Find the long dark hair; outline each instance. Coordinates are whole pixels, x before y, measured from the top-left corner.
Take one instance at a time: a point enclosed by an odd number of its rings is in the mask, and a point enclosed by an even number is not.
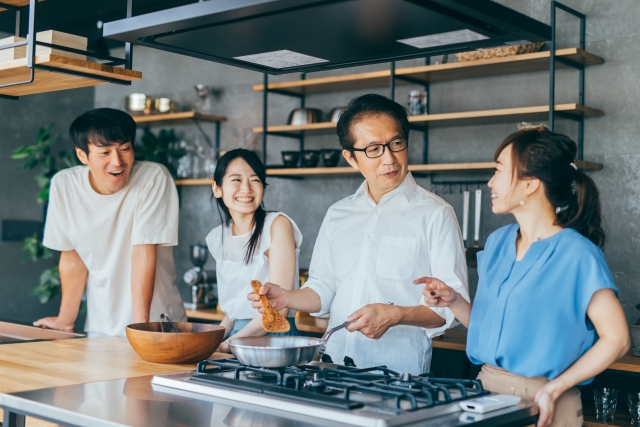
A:
[[[550,203],[555,207],[557,217],[555,224],[565,228],[572,228],[603,249],[606,238],[602,225],[601,207],[598,190],[593,180],[588,175],[576,169],[575,162],[577,151],[577,144],[566,136],[555,133],[543,127],[539,127],[517,131],[510,135],[503,141],[495,152],[494,159],[497,160],[501,152],[511,144],[512,150],[512,161],[514,174],[518,179],[537,178],[544,184],[545,194]]]
[[[235,159],[240,158],[244,160],[256,174],[262,183],[264,189],[267,185],[266,180],[266,170],[264,165],[257,155],[253,152],[245,149],[238,148],[226,152],[218,161],[214,174],[213,179],[218,186],[222,185],[223,178],[230,163]],[[246,246],[244,261],[245,264],[249,264],[260,241],[266,216],[266,211],[263,202],[254,213],[252,224],[254,229]],[[232,219],[230,212],[228,208],[221,197],[216,199],[218,210],[222,221],[223,227],[229,226]]]

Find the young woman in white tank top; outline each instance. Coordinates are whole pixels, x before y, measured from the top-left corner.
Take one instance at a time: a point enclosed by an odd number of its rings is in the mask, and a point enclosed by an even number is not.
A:
[[[225,327],[225,340],[232,335],[236,337],[265,335],[260,315],[255,312],[246,296],[252,291],[250,285],[251,280],[277,283],[288,289],[299,288],[298,257],[302,236],[298,228],[292,219],[280,212],[266,212],[262,204],[266,182],[266,170],[259,157],[249,150],[233,149],[220,158],[214,175],[213,190],[223,222],[209,233],[206,239],[208,247],[216,262],[217,285],[220,308],[226,315],[220,324]],[[288,318],[291,328],[288,333],[274,335],[299,335],[294,322],[295,312],[285,308],[281,313]],[[228,345],[224,341],[216,351],[229,352]]]

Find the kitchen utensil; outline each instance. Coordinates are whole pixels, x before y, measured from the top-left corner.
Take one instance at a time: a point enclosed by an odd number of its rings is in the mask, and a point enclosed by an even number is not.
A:
[[[353,322],[346,321],[340,325],[329,330],[320,338],[289,336],[269,336],[253,337],[231,338],[227,342],[231,351],[241,363],[249,366],[273,368],[292,366],[300,366],[311,362],[316,356],[324,354],[326,343],[333,333],[347,326]]]
[[[614,417],[617,406],[618,391],[610,388],[601,388],[597,389],[594,389],[594,400],[596,416],[596,419],[605,422],[609,422],[614,420]]]
[[[169,98],[163,97],[153,99],[153,111],[157,113],[165,114],[170,113],[177,111],[178,107],[178,103],[174,101]]]
[[[163,312],[160,316],[161,319],[169,324],[169,325],[173,330],[175,333],[179,333],[180,331],[172,321],[169,316],[164,313]],[[161,324],[162,330],[164,333],[164,328]]]
[[[341,106],[343,107],[336,107],[331,110],[329,114],[329,121],[332,122],[336,123],[338,122],[340,117],[345,110],[346,112],[347,107]]]
[[[465,250],[467,248],[468,232],[469,209],[470,199],[470,193],[467,189],[463,193],[463,227],[462,231]]]
[[[133,93],[126,97],[125,106],[126,110],[132,115],[140,115],[151,114],[153,110],[154,106],[153,107],[154,98],[141,93]]]
[[[628,406],[630,414],[630,421],[631,425],[636,426],[640,426],[640,393],[628,393]]]
[[[322,149],[321,154],[322,160],[325,167],[336,167],[340,159],[341,150],[337,149]]]
[[[284,166],[288,168],[293,168],[298,167],[300,156],[300,152],[298,151],[282,151],[282,153],[281,153]]]
[[[272,333],[280,333],[289,332],[290,328],[290,324],[286,318],[272,307],[269,301],[265,295],[259,295],[259,292],[263,284],[258,280],[251,280],[250,285],[254,292],[254,293],[258,294],[262,309],[262,324],[265,331]]]
[[[322,111],[318,109],[314,108],[295,108],[290,114],[288,120],[288,124],[295,126],[303,125],[320,122],[322,121]]]
[[[481,215],[482,189],[476,189],[475,194],[475,205],[474,228],[474,246],[466,249],[466,258],[468,267],[477,268],[477,253],[484,249],[479,247],[480,223]]]
[[[136,353],[144,360],[156,363],[193,363],[203,360],[212,355],[224,337],[225,328],[219,325],[185,322],[176,322],[175,324],[180,333],[162,333],[161,321],[131,324],[126,327],[126,334],[130,344]]]
[[[317,166],[320,156],[320,151],[318,150],[305,150],[303,153],[303,163],[304,167],[310,168],[315,167]]]

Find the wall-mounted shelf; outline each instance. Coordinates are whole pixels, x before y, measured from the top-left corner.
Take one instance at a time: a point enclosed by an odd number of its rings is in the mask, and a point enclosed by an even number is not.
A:
[[[35,64],[49,68],[45,69],[35,69],[33,83],[0,88],[0,95],[13,96],[17,97],[26,95],[100,85],[109,83],[108,81],[92,79],[90,75],[100,78],[106,78],[124,82],[129,82],[142,79],[142,73],[138,71],[82,60],[55,55],[41,55],[35,57]],[[29,78],[31,71],[27,66],[27,58],[0,62],[0,85],[16,81],[25,80]],[[65,70],[72,72],[79,72],[85,75],[66,74]]]
[[[547,119],[549,114],[549,105],[525,107],[489,110],[422,115],[409,117],[409,122],[413,124],[429,124],[429,127],[460,126],[478,124],[490,124],[508,122],[531,121],[541,121]],[[602,111],[574,103],[572,104],[560,104],[555,106],[554,110],[558,116],[576,119],[595,117],[600,117],[604,115]],[[294,133],[304,131],[328,131],[336,129],[336,123],[330,122],[324,122],[295,126],[287,125],[267,127],[267,133]],[[256,133],[262,133],[263,127],[256,127],[252,129]]]
[[[220,116],[198,113],[194,111],[187,111],[185,112],[180,112],[163,114],[159,114],[140,116],[134,116],[133,118],[136,123],[148,123],[172,121],[187,120],[195,120],[213,122],[223,122],[227,120],[225,116]]]
[[[350,167],[319,167],[315,168],[267,168],[267,175],[271,176],[290,177],[307,177],[351,175],[359,175],[360,172]],[[494,169],[496,165],[494,162],[476,162],[473,163],[416,164],[409,166],[409,170],[413,172],[420,173],[464,172],[485,172]],[[211,179],[182,179],[175,181],[176,185],[184,186],[211,185]],[[602,164],[577,160],[576,164],[580,170],[588,171],[599,170],[603,168]]]
[[[395,69],[395,77],[399,80],[398,84],[421,84],[445,81],[457,80],[549,70],[550,64],[550,51],[465,62],[460,62]],[[269,90],[301,94],[308,94],[335,91],[354,90],[388,86],[391,74],[391,70],[380,71],[338,76],[273,83],[268,84]],[[602,64],[604,59],[590,53],[577,48],[557,49],[555,53],[559,68],[569,68],[571,63],[575,66],[585,66]],[[264,85],[254,85],[253,91],[264,91]]]

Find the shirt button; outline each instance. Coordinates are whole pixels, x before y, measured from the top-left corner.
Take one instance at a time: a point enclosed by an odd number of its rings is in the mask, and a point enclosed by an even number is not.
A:
[[[357,290],[355,293],[357,294],[355,295],[360,295],[361,294],[361,290]]]
[[[364,266],[366,265],[366,262],[361,262],[361,265]]]
[[[380,212],[378,210],[374,210],[374,213],[377,214]]]
[[[370,241],[372,239],[372,235],[368,234],[370,235],[367,235],[367,237]]]

